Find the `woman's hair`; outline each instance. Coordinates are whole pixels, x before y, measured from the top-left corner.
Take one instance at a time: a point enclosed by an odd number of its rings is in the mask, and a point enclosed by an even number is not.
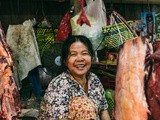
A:
[[[61,55],[61,61],[63,69],[64,71],[66,69],[65,62],[68,57],[70,51],[70,47],[73,43],[78,42],[78,41],[82,43],[87,47],[89,52],[91,56],[92,59],[94,56],[94,52],[92,44],[88,38],[84,36],[80,35],[71,35],[71,37],[70,35],[64,43],[63,43]]]

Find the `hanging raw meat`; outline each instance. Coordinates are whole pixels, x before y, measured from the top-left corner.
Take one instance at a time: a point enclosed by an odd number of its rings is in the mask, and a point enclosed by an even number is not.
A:
[[[58,28],[57,35],[56,39],[59,41],[65,41],[70,33],[71,31],[71,27],[70,20],[72,16],[70,12],[68,11],[62,19],[59,27]]]
[[[118,65],[116,77],[115,99],[115,119],[118,120],[147,120],[148,118],[148,111],[149,113],[148,106],[146,100],[144,89],[144,78],[145,74],[144,70],[145,66],[144,64],[146,53],[147,46],[146,45],[141,39],[140,37],[136,38],[135,38],[124,43],[124,44],[120,49]]]
[[[11,51],[10,53],[9,48],[6,42],[6,40],[3,33],[1,26],[0,27],[0,120],[15,120],[17,118],[18,114],[20,111],[20,97],[19,92],[16,85],[12,72],[13,62],[11,56]]]
[[[148,80],[147,87],[147,98],[149,106],[149,108],[151,112],[151,119],[154,120],[160,120],[160,42],[156,42],[153,44],[153,48],[154,52],[150,57],[153,61],[152,71],[150,79]]]
[[[78,23],[81,27],[85,22],[86,25],[91,26],[90,22],[87,17],[84,10],[84,0],[78,0],[80,4],[81,8],[81,12],[79,18],[77,20],[77,25]]]

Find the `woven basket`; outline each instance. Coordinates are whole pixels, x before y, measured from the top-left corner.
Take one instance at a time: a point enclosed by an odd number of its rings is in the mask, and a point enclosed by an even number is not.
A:
[[[102,46],[105,46],[108,50],[113,51],[118,51],[120,45],[121,45],[126,41],[137,36],[135,32],[134,32],[132,28],[133,27],[133,23],[132,21],[126,22],[124,18],[117,13],[117,12],[114,11],[110,14],[112,14],[112,18],[114,19],[114,24],[113,24],[106,26],[102,27],[103,32],[104,36],[103,43],[102,41]]]

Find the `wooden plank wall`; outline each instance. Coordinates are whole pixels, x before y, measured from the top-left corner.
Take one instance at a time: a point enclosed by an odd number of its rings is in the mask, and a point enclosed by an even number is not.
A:
[[[7,29],[9,24],[20,24],[24,22],[26,20],[36,18],[37,21],[41,21],[42,20],[44,16],[56,27],[59,23],[65,13],[70,7],[70,3],[69,1],[63,2],[59,2],[48,0],[0,0],[0,20],[2,24],[4,31],[6,32]]]
[[[53,0],[0,0],[0,20],[4,29],[5,33],[7,29],[9,24],[20,24],[26,20],[34,18],[38,21],[42,20],[42,19],[44,16],[44,14],[53,25],[55,27],[57,27],[59,25],[60,21],[69,8],[73,5],[77,6],[78,2],[73,2],[73,0],[69,1],[61,2],[57,2]],[[113,9],[114,9],[119,13],[127,20],[140,19],[140,13],[146,11],[148,11],[148,5],[146,4],[136,4],[120,3],[117,3],[113,4]],[[160,5],[158,4],[151,4],[150,6],[151,10],[157,13],[159,13],[160,11]],[[109,9],[110,7],[110,3],[105,3],[106,9]]]
[[[123,3],[119,4],[121,3],[116,3],[115,5],[114,3],[112,8],[114,9],[119,13],[127,20],[134,20],[139,19],[141,18],[140,13],[143,12],[149,12],[149,9],[147,4],[131,4],[125,3],[121,4]],[[160,11],[160,4],[150,4],[150,10],[154,12],[159,13]],[[105,3],[106,9],[110,8],[110,4],[109,3]]]

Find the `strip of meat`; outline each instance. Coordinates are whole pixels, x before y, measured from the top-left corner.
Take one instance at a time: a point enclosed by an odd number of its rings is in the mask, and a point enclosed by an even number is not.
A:
[[[148,118],[148,111],[149,113],[148,106],[146,100],[144,89],[144,78],[145,74],[144,70],[145,66],[144,64],[145,60],[147,46],[144,42],[143,43],[140,37],[137,37],[137,38],[130,40],[124,43],[124,44],[120,49],[118,65],[116,77],[115,99],[115,119],[118,120],[147,120]]]
[[[14,80],[12,71],[13,63],[9,49],[7,44],[0,24],[0,120],[13,120],[17,118],[18,114],[19,113],[21,109],[20,108],[20,95],[18,89]]]
[[[150,59],[153,60],[153,67],[150,79],[148,80],[147,87],[147,98],[149,106],[150,112],[151,110],[151,115],[150,115],[152,120],[160,120],[160,42],[157,42],[153,44],[154,53],[152,55],[151,53]]]

